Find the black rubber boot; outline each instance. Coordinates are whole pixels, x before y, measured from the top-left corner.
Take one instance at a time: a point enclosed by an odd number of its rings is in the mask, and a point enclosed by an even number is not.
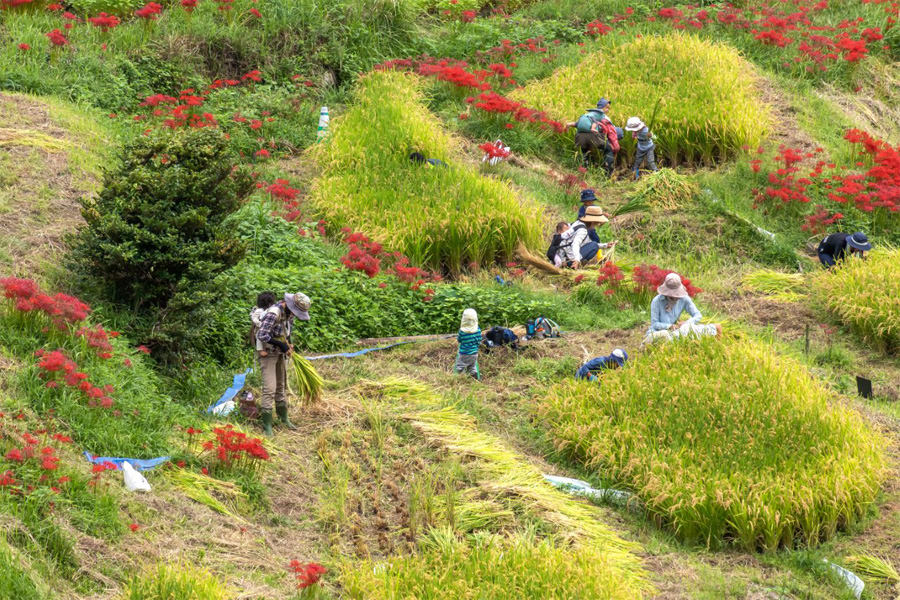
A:
[[[276,412],[278,417],[281,422],[287,429],[291,430],[295,430],[298,428],[290,422],[288,415],[288,409],[287,405],[276,405]]]
[[[273,416],[271,411],[264,411],[266,410],[260,412],[260,420],[263,426],[264,432],[266,436],[271,437],[273,436],[272,424],[273,422]]]

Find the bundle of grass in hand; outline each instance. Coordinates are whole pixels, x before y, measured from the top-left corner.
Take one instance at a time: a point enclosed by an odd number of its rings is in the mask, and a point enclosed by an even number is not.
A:
[[[323,380],[310,362],[306,359],[295,352],[293,352],[290,359],[291,369],[296,386],[296,394],[303,402],[308,403],[319,401],[323,385]]]

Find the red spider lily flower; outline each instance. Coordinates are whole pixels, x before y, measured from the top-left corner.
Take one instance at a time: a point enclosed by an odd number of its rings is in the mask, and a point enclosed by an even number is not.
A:
[[[56,3],[52,3],[52,4],[47,5],[46,10],[53,12],[57,12],[63,9],[63,8],[62,4]]]
[[[54,46],[61,47],[69,44],[69,40],[65,36],[59,29],[54,29],[54,30],[44,35],[50,40],[50,43]]]
[[[198,0],[181,0],[181,6],[188,12],[192,12],[197,5]]]
[[[16,462],[23,462],[24,458],[22,451],[14,447],[5,454],[5,459]]]
[[[25,43],[19,43],[18,46],[19,50],[24,51],[26,51],[30,49],[31,48],[29,44]]]
[[[162,10],[162,6],[155,2],[148,2],[146,5],[134,12],[137,17],[148,20],[155,20]]]
[[[115,16],[102,12],[96,16],[87,19],[93,25],[100,28],[102,32],[106,32],[120,24],[120,20]]]
[[[140,345],[136,347],[137,350],[145,354],[150,354],[150,350],[147,346],[143,345]]]
[[[140,526],[136,523],[130,523],[129,526],[130,531],[132,532],[136,532],[139,528]]]
[[[259,10],[255,8],[251,8],[248,12],[253,16],[257,18],[261,18],[261,14]]]
[[[265,149],[261,149],[254,153],[255,158],[256,157],[262,159],[266,159],[270,157],[270,152]]]
[[[69,437],[63,434],[57,433],[52,435],[52,438],[57,441],[61,443],[71,443],[73,440]]]
[[[59,458],[54,456],[44,456],[41,462],[41,469],[49,471],[55,470],[58,468]]]
[[[301,563],[296,560],[292,560],[288,568],[294,573],[297,580],[297,587],[300,589],[305,589],[318,583],[322,575],[327,574],[327,569],[321,565],[313,562],[307,563]]]

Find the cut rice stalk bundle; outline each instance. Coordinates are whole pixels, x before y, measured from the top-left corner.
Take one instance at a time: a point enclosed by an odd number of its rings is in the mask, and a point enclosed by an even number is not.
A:
[[[687,176],[668,168],[662,168],[655,172],[642,176],[625,207],[632,203],[638,203],[654,209],[675,210],[683,207],[699,194],[699,186]],[[625,214],[617,211],[616,214]]]
[[[297,397],[304,403],[313,403],[320,399],[323,386],[323,380],[311,363],[306,359],[294,351],[291,355],[291,372],[293,376],[293,380],[297,388],[296,393]]]
[[[188,498],[205,505],[215,511],[239,520],[244,520],[224,502],[215,496],[213,492],[225,498],[233,505],[241,504],[247,500],[246,496],[234,483],[217,479],[185,469],[171,469],[166,472],[167,476]]]
[[[871,581],[879,583],[896,583],[900,582],[900,575],[891,563],[886,559],[879,556],[867,554],[861,554],[863,555],[847,556],[847,562],[852,565],[855,571]]]
[[[773,299],[788,302],[796,302],[802,298],[805,286],[805,279],[801,273],[784,273],[767,269],[761,269],[745,274],[742,279],[742,285],[748,289],[766,294]]]

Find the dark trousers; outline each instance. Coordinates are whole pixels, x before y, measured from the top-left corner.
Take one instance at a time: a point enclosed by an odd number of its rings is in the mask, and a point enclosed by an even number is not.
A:
[[[600,155],[604,153],[604,162],[609,162],[611,172],[611,160],[612,152],[604,136],[597,132],[591,131],[589,132],[577,132],[575,138],[575,143],[581,152],[584,166],[587,167],[600,164]]]
[[[647,166],[649,170],[654,172],[658,170],[655,160],[654,146],[648,149],[649,150],[642,151],[638,149],[636,152],[634,167],[635,179],[640,178],[640,168],[646,159]]]

